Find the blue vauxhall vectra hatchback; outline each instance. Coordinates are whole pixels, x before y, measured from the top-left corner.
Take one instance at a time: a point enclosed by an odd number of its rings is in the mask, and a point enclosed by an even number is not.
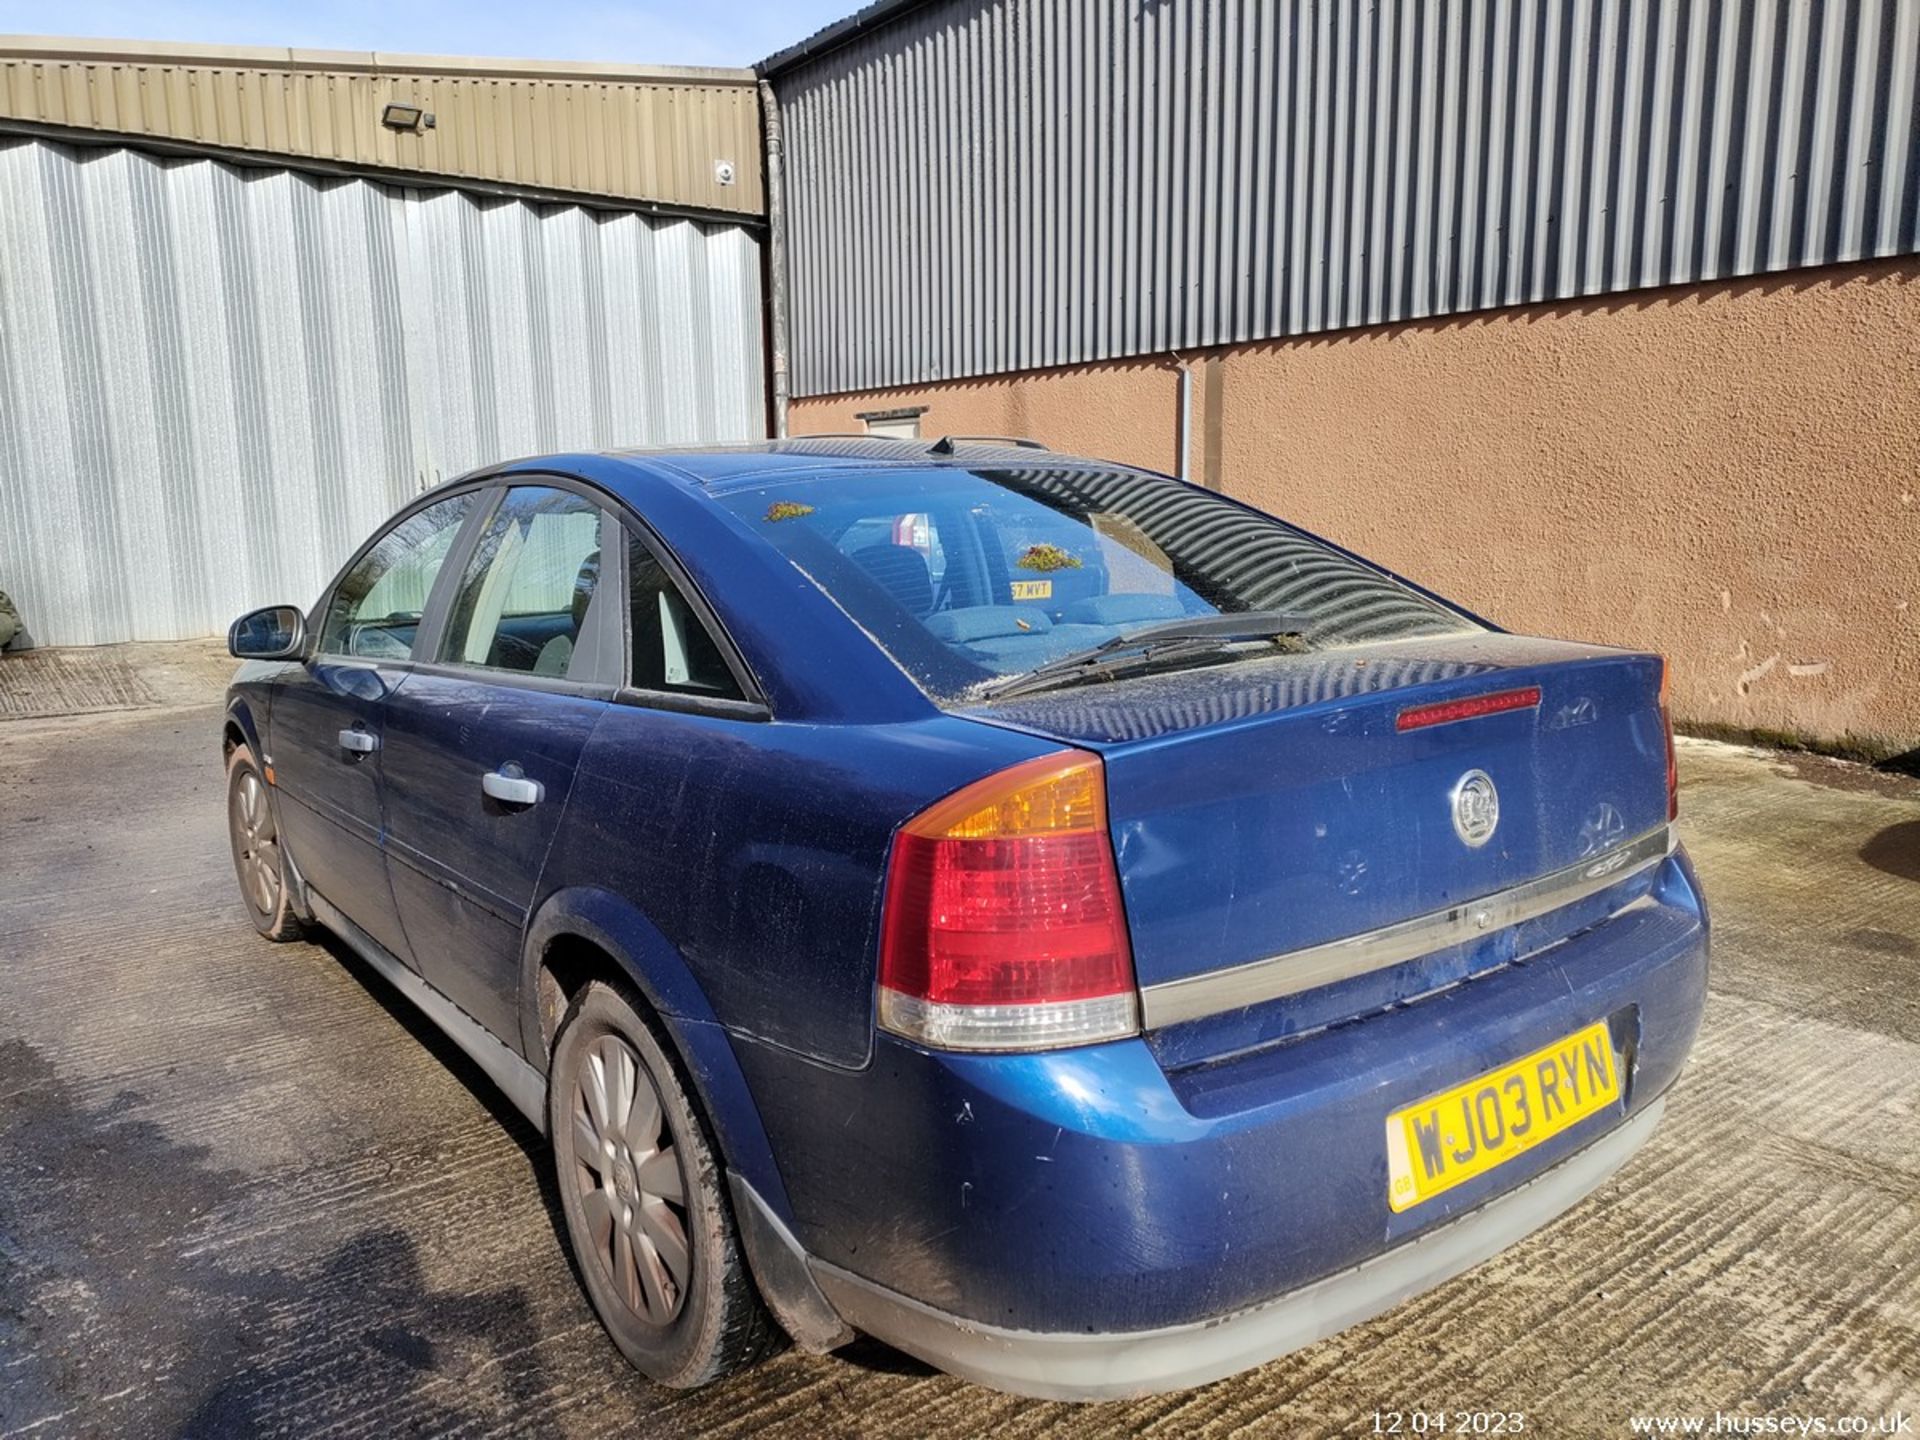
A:
[[[1256,1365],[1377,1313],[1493,1254],[1578,1202],[1647,1140],[1694,1038],[1704,1001],[1709,927],[1697,880],[1673,833],[1677,786],[1659,657],[1509,634],[1347,552],[1230,499],[1159,475],[1014,445],[823,440],[687,453],[560,455],[483,470],[421,496],[359,550],[310,611],[278,606],[239,619],[224,741],[233,859],[256,926],[277,941],[317,924],[340,936],[462,1046],[549,1137],[566,1232],[594,1307],[619,1349],[648,1376],[681,1387],[719,1378],[788,1342],[827,1351],[862,1331],[973,1381],[1028,1395],[1092,1400],[1191,1386]]]

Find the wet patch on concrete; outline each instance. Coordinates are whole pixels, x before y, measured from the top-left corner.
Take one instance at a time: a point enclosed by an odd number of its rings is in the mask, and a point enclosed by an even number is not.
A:
[[[1872,764],[1805,751],[1764,752],[1796,777],[1817,785],[1844,791],[1920,802],[1920,775],[1902,760]]]
[[[38,650],[0,656],[0,719],[21,719],[83,714],[101,711],[146,708],[160,703],[158,695],[144,681],[122,646],[90,649]]]
[[[190,641],[12,652],[0,656],[0,721],[75,716],[161,707],[197,706],[221,700],[238,663],[228,655],[223,640]]]
[[[1891,931],[1869,928],[1858,928],[1844,933],[1843,938],[1857,947],[1877,953],[1904,957],[1920,955],[1920,938]]]

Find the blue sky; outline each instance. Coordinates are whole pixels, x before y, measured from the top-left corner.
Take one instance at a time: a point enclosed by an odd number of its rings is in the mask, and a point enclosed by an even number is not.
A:
[[[472,0],[464,5],[405,0],[309,0],[299,4],[251,3],[247,0],[0,0],[0,34],[30,34],[428,53],[696,65],[746,65],[859,8],[866,0],[556,0]]]

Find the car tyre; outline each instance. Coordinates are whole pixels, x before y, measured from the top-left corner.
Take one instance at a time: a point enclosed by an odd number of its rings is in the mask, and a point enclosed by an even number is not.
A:
[[[577,1268],[594,1309],[614,1343],[635,1368],[662,1385],[690,1389],[744,1368],[781,1349],[785,1338],[761,1302],[743,1257],[714,1143],[678,1065],[642,1014],[641,1003],[618,987],[597,981],[583,986],[561,1021],[550,1066],[548,1112],[559,1193]]]
[[[269,784],[249,746],[237,743],[227,761],[227,808],[231,849],[242,898],[257,931],[272,942],[284,942],[301,938],[306,929],[293,907],[286,860],[280,841]]]

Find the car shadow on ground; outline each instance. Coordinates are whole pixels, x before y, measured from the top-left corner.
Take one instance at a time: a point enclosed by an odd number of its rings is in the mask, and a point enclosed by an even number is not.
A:
[[[1884,828],[1869,838],[1860,848],[1860,858],[1874,868],[1899,878],[1920,881],[1920,820],[1898,823]]]
[[[95,1105],[83,1101],[33,1045],[18,1039],[0,1043],[0,1173],[10,1178],[0,1188],[0,1351],[9,1380],[0,1390],[0,1433],[52,1426],[49,1433],[140,1433],[242,1437],[284,1432],[290,1414],[315,1422],[353,1407],[403,1401],[408,1418],[440,1434],[481,1425],[502,1402],[524,1418],[545,1386],[531,1305],[516,1284],[457,1294],[433,1289],[409,1235],[389,1225],[368,1226],[312,1261],[260,1266],[236,1263],[259,1248],[197,1247],[191,1240],[217,1217],[247,1214],[264,1181],[257,1175],[212,1166],[205,1145],[175,1143],[160,1125],[139,1115],[149,1096],[126,1089]],[[448,1338],[485,1350],[495,1378],[485,1398],[434,1382],[438,1351]],[[115,1416],[114,1402],[138,1390],[140,1413]]]
[[[448,1335],[482,1344],[498,1364],[496,1388],[523,1425],[549,1387],[539,1357],[537,1328],[523,1292],[512,1286],[467,1295],[433,1291],[422,1271],[412,1238],[397,1229],[376,1227],[335,1249],[314,1272],[298,1280],[298,1294],[341,1292],[351,1296],[350,1309],[363,1324],[356,1355],[342,1356],[340,1345],[308,1346],[298,1334],[270,1360],[245,1362],[216,1385],[178,1428],[181,1437],[250,1437],[286,1433],[288,1416],[333,1410],[349,1397],[406,1395],[409,1418],[438,1434],[497,1419],[492,1406],[466,1401],[457,1386],[435,1385],[440,1345]],[[265,1303],[282,1312],[289,1277],[269,1271],[243,1275],[244,1308]],[[308,1322],[318,1331],[338,1324],[341,1317],[322,1309]],[[535,1422],[529,1434],[558,1433]],[[420,1323],[430,1318],[432,1335]]]

